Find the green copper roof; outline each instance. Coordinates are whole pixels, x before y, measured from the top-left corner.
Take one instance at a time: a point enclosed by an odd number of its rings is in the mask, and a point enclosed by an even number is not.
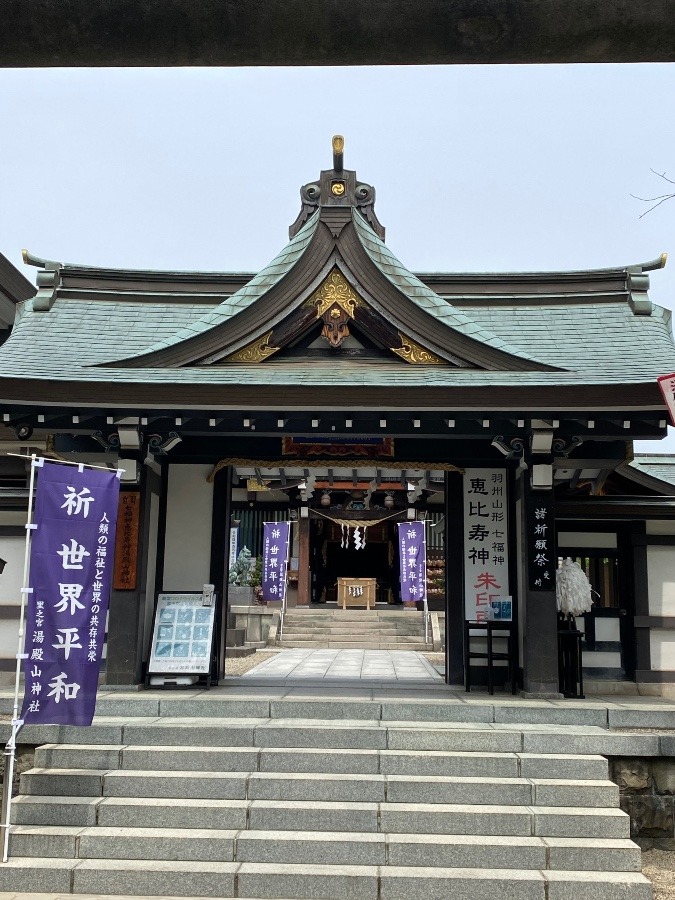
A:
[[[399,360],[374,364],[345,359],[328,362],[276,362],[274,357],[259,365],[228,365],[173,368],[97,368],[110,359],[111,348],[123,348],[131,354],[144,353],[151,340],[167,340],[214,309],[210,305],[94,300],[58,297],[49,312],[34,312],[31,299],[20,306],[20,313],[11,336],[0,349],[0,379],[21,377],[54,380],[218,384],[310,384],[330,386],[334,383],[443,386],[498,386],[513,384],[558,384],[641,383],[654,381],[656,376],[675,369],[675,355],[668,312],[657,307],[651,316],[635,317],[626,302],[595,304],[586,308],[578,304],[537,310],[510,310],[504,317],[486,304],[471,310],[507,331],[518,326],[521,344],[568,370],[553,372],[499,372],[444,366],[411,366]]]
[[[298,233],[274,259],[242,288],[216,307],[212,307],[198,316],[194,316],[177,331],[167,335],[159,340],[128,356],[139,355],[154,352],[178,344],[225,322],[251,305],[288,272],[302,255],[310,241],[319,220],[318,212],[312,216]]]
[[[507,342],[496,335],[489,329],[442,299],[415,276],[399,261],[358,212],[354,209],[353,218],[357,233],[362,244],[371,259],[395,287],[408,297],[411,301],[445,325],[473,339],[510,354],[539,362],[544,361],[513,342]]]
[[[47,291],[50,299],[40,307],[40,296],[19,303],[17,321],[10,337],[0,349],[0,387],[3,378],[172,384],[331,385],[336,384],[398,386],[458,387],[524,385],[573,385],[654,383],[657,376],[675,370],[675,353],[669,312],[656,306],[647,314],[636,315],[624,284],[625,269],[611,272],[618,286],[603,292],[601,301],[592,291],[597,273],[588,273],[588,282],[577,279],[572,298],[560,293],[560,276],[551,289],[539,294],[539,282],[526,298],[503,292],[493,297],[483,283],[482,293],[464,297],[462,309],[437,294],[401,265],[358,213],[352,215],[358,237],[373,263],[408,299],[444,325],[498,349],[563,370],[511,372],[447,366],[412,366],[400,360],[365,362],[337,356],[329,362],[282,361],[272,357],[259,365],[226,364],[169,368],[98,367],[115,357],[128,359],[172,346],[223,323],[254,303],[292,268],[306,250],[320,220],[316,212],[274,261],[228,298],[225,283],[209,296],[203,291],[214,288],[202,274],[194,279],[158,272],[148,286],[133,274],[91,269],[84,280],[78,274],[83,268],[62,266],[56,285]]]
[[[675,486],[675,455],[669,454],[639,454],[629,463],[630,467],[653,478],[666,483],[671,486]]]

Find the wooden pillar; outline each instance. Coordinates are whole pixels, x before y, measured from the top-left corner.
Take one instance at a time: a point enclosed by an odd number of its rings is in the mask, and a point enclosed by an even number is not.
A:
[[[310,601],[310,590],[311,586],[310,581],[311,576],[310,565],[310,519],[300,517],[298,521],[298,573],[297,606],[308,606]]]
[[[650,614],[649,603],[648,578],[648,558],[646,536],[646,527],[644,522],[631,523],[630,541],[632,554],[632,570],[627,574],[632,575],[629,590],[633,592],[634,602],[634,615],[640,617],[643,622],[647,621]],[[633,662],[635,682],[639,682],[652,670],[650,631],[650,627],[641,627],[635,630],[635,653]],[[628,665],[625,672],[629,674]]]
[[[464,683],[463,635],[464,621],[464,569],[463,496],[463,475],[459,472],[445,472],[445,525],[444,542],[446,587],[445,606],[445,679],[447,684],[460,685]]]
[[[210,565],[210,581],[214,586],[216,594],[216,604],[214,620],[215,633],[214,648],[211,666],[211,682],[215,684],[224,676],[227,622],[230,531],[231,523],[232,467],[227,465],[215,474],[213,496]]]
[[[151,531],[151,497],[153,493],[159,496],[161,489],[160,477],[146,466],[140,466],[140,485],[124,487],[123,491],[129,490],[140,491],[140,517],[137,550],[137,570],[134,588],[111,590],[106,657],[106,685],[132,685],[141,683],[145,675],[143,662],[144,650],[144,631],[146,604],[154,604],[154,596],[146,596],[149,558],[153,556],[149,543]]]
[[[556,698],[563,696],[559,693],[558,673],[557,611],[555,585],[555,568],[552,577],[548,579],[549,589],[533,589],[530,580],[533,561],[531,557],[534,551],[529,540],[537,523],[534,509],[538,497],[542,497],[543,492],[533,491],[530,485],[529,472],[523,475],[522,545],[523,585],[523,679],[525,696]],[[550,540],[548,531],[546,536],[547,546],[544,552],[549,559],[557,559],[555,532]],[[546,500],[551,502],[552,490]]]

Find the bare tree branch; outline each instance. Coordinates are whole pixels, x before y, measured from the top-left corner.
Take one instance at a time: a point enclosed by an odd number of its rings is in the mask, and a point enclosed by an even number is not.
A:
[[[655,204],[652,206],[639,216],[640,219],[655,209],[663,203],[667,201],[675,198],[675,192],[664,194],[650,198],[646,198],[631,194],[630,196],[643,202],[650,203]],[[650,167],[650,171],[670,184],[675,185],[675,181],[667,178],[665,172],[663,173],[658,172]]]
[[[655,170],[652,168],[650,168],[650,172],[651,171],[659,177],[660,177],[669,183],[675,185],[675,181],[671,180],[672,179],[667,178],[665,172],[664,173],[660,173]]]

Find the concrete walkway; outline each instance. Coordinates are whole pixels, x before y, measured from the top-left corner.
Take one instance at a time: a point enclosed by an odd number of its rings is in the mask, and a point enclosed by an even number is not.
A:
[[[286,649],[245,673],[241,678],[310,679],[314,680],[329,679],[412,681],[424,683],[442,681],[442,677],[421,653],[413,651],[346,649]]]

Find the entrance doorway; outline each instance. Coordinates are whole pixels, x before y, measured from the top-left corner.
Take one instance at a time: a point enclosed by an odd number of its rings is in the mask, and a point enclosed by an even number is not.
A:
[[[366,677],[365,672],[396,679],[416,677],[442,679],[444,670],[445,590],[444,503],[445,474],[443,470],[397,468],[394,462],[382,469],[353,462],[351,468],[319,461],[311,466],[232,466],[231,516],[235,557],[245,549],[251,553],[251,570],[261,567],[264,522],[291,522],[288,558],[288,587],[284,604],[267,598],[252,598],[246,611],[238,607],[239,585],[229,587],[228,626],[239,632],[253,620],[266,619],[275,639],[254,649],[287,656],[269,662],[258,672],[286,671],[313,671],[317,679],[333,678],[338,670],[348,677]],[[426,554],[422,577],[427,593],[401,596],[399,527],[422,529]],[[372,589],[374,602],[367,604],[363,584]],[[264,628],[257,628],[258,637],[264,638]]]

